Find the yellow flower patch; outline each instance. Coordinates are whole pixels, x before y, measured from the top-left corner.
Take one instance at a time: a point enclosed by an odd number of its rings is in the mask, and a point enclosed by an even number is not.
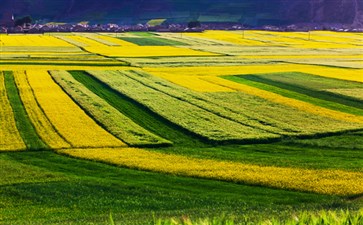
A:
[[[112,57],[147,57],[170,56],[215,56],[220,54],[199,51],[185,48],[181,48],[169,46],[123,46],[121,47],[117,46],[97,47],[91,46],[93,47],[85,47],[86,50],[90,52],[107,56]]]
[[[107,132],[98,125],[75,103],[72,100],[68,95],[64,93],[60,87],[55,83],[46,71],[39,71],[31,70],[26,72],[29,83],[40,106],[44,111],[45,114],[58,132],[64,138],[75,147],[106,147],[125,146],[125,144]]]
[[[23,104],[29,118],[38,134],[45,143],[50,147],[54,149],[65,148],[69,148],[70,144],[65,141],[57,132],[54,128],[49,120],[39,106],[30,86],[27,79],[26,75],[24,71],[14,71],[13,73],[18,90]]]
[[[1,104],[0,111],[0,151],[10,151],[25,150],[26,147],[17,129],[15,121],[14,116],[10,103],[8,99],[4,81],[4,77],[3,72],[0,71],[0,106]]]
[[[352,172],[337,170],[319,170],[295,168],[287,168],[271,166],[264,166],[245,164],[234,162],[199,159],[183,156],[153,152],[140,149],[128,148],[117,148],[115,149],[83,149],[61,150],[57,152],[79,158],[99,161],[125,167],[175,175],[186,176],[211,179],[255,185],[259,185],[282,189],[288,189],[300,191],[334,195],[355,195],[363,193],[363,172]]]

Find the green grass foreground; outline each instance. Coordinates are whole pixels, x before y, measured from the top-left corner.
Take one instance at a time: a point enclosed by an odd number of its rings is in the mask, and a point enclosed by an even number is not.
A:
[[[326,225],[359,225],[363,224],[363,210],[359,211],[345,211],[321,211],[317,213],[309,212],[303,212],[299,214],[294,215],[289,219],[283,220],[274,218],[272,219],[262,219],[258,221],[250,219],[248,216],[237,219],[222,216],[220,217],[215,217],[211,219],[197,219],[193,220],[188,217],[184,217],[180,219],[161,220],[163,219],[154,220],[154,225],[283,225]],[[110,218],[111,224],[116,224],[111,216]]]
[[[194,218],[212,218],[223,213],[241,218],[247,216],[252,219],[277,217],[282,218],[287,218],[295,211],[316,211],[328,209],[348,209],[355,210],[361,207],[361,200],[354,200],[341,197],[297,192],[208,180],[173,176],[161,174],[127,169],[90,161],[74,159],[59,155],[49,151],[39,152],[1,153],[0,158],[0,224],[110,224],[110,212],[115,222],[122,224],[150,224],[153,220],[153,214],[158,218],[180,218],[184,215]]]

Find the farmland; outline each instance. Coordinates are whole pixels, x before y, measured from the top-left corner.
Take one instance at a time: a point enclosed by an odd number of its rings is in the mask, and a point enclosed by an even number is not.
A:
[[[316,31],[309,34],[304,32],[228,31],[208,31],[201,33],[65,33],[10,35],[0,35],[0,177],[0,223],[23,224],[30,221],[35,224],[57,223],[64,224],[109,224],[111,220],[124,224],[151,224],[154,215],[167,220],[172,217],[189,217],[193,219],[226,215],[241,222],[248,218],[251,222],[276,217],[285,220],[302,211],[341,210],[357,211],[363,207],[363,92],[362,39],[360,33],[341,33]]]

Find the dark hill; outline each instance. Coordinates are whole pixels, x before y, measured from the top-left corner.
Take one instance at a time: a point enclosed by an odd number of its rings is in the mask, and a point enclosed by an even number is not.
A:
[[[264,25],[268,24],[277,25],[296,23],[330,23],[353,24],[357,26],[361,26],[363,22],[363,0],[131,0],[33,0],[0,0],[0,23],[4,23],[10,19],[12,14],[16,16],[29,15],[38,20],[57,22],[70,22],[89,21],[93,23],[108,23],[129,24],[142,23],[154,18],[166,18],[170,22],[187,22],[191,20],[199,19],[203,22],[239,22],[252,25]]]

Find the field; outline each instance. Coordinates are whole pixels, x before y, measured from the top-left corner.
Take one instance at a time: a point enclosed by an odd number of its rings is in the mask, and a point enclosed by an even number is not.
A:
[[[287,223],[300,215],[307,220],[318,220],[313,215],[322,215],[327,220],[350,218],[345,209],[357,217],[352,222],[359,225],[363,206],[363,43],[361,33],[339,33],[322,31],[289,33],[258,31],[208,31],[201,33],[80,33],[29,35],[0,35],[0,186],[0,224],[176,224],[193,221],[198,224],[218,218],[226,223],[260,223],[277,219]]]

